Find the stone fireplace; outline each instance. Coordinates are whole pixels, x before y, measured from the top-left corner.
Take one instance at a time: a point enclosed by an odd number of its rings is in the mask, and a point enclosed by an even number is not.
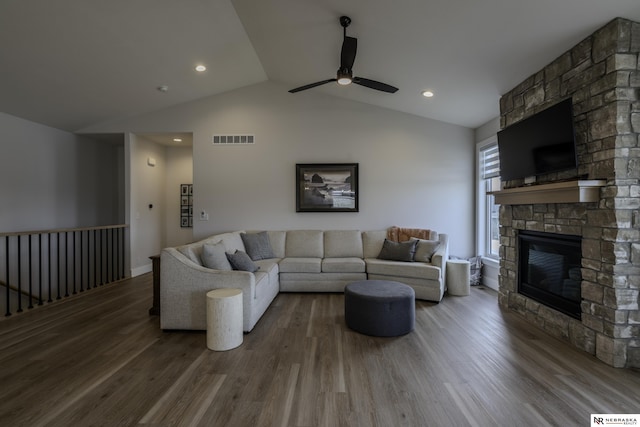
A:
[[[503,182],[504,192],[511,196],[500,206],[500,255],[499,304],[520,313],[533,324],[616,367],[640,367],[640,116],[640,23],[617,18],[603,27],[507,93],[500,99],[501,127],[506,127],[564,99],[572,97],[579,165],[577,169],[538,177],[539,194],[520,192],[524,184],[521,180]],[[518,291],[520,233],[539,232],[577,237],[580,242],[580,312],[578,318],[540,303],[538,298],[525,295]],[[569,194],[558,198],[553,193],[558,184],[569,181]],[[590,190],[596,196],[582,197],[581,183],[595,184]],[[578,277],[574,269],[564,280]]]

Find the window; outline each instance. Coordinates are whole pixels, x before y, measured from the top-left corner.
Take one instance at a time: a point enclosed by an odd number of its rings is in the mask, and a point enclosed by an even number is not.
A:
[[[477,216],[478,244],[478,252],[483,256],[497,259],[499,256],[499,205],[494,204],[494,196],[487,193],[500,190],[499,161],[499,155],[497,141],[495,136],[478,144],[478,198]]]

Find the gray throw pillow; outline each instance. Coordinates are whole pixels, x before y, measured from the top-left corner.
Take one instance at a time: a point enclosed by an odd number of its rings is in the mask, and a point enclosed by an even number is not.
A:
[[[265,259],[275,258],[271,245],[269,237],[266,231],[248,234],[246,233],[241,233],[240,235],[247,253],[253,261]]]
[[[416,251],[414,255],[414,260],[418,262],[431,263],[432,256],[436,251],[440,245],[440,240],[428,240],[413,238],[412,236],[411,240],[417,241]]]
[[[232,270],[232,267],[228,260],[226,256],[226,249],[223,241],[213,244],[208,243],[203,245],[203,249],[201,257],[203,262],[203,265],[208,268],[220,270]]]
[[[231,265],[234,271],[235,270],[252,272],[256,272],[259,268],[251,259],[246,252],[236,250],[235,254],[227,253],[226,252],[226,256]]]
[[[382,249],[377,257],[380,259],[409,262],[413,262],[417,244],[417,241],[395,242],[385,239]]]

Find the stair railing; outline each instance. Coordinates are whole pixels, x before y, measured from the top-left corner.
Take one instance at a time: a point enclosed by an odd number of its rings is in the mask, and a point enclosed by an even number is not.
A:
[[[105,284],[123,279],[125,275],[125,231],[127,224],[116,225],[36,231],[0,233],[0,290],[4,289],[0,296],[0,306],[5,309],[5,316],[9,316],[14,312],[19,313],[24,311],[24,306],[29,309],[67,297]]]

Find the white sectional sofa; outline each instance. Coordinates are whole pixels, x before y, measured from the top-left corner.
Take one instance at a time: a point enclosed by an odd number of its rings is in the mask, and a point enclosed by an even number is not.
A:
[[[202,257],[204,245],[212,245],[221,242],[227,252],[247,251],[243,242],[243,231],[230,232],[212,236],[206,239],[176,248],[165,248],[161,254],[160,317],[161,329],[206,330],[206,291],[219,288],[240,288],[243,292],[243,328],[245,332],[250,332],[279,292],[343,292],[346,285],[355,281],[370,279],[398,281],[411,286],[415,291],[416,298],[440,302],[446,289],[445,273],[448,256],[448,235],[431,232],[431,236],[440,243],[429,262],[404,262],[378,258],[387,237],[387,230],[371,231],[345,230],[292,230],[288,231],[267,231],[272,257],[253,261],[258,268],[256,272],[212,269],[204,266]],[[250,237],[253,233],[247,232],[244,238]]]

